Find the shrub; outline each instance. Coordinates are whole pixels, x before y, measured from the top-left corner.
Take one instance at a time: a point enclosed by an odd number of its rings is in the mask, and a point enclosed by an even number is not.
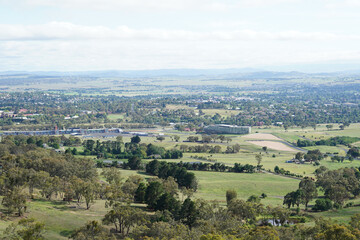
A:
[[[315,161],[313,165],[315,166],[319,166],[320,165],[320,161]]]
[[[333,208],[333,204],[331,200],[326,198],[324,199],[317,199],[313,208],[312,209],[312,210],[317,211],[325,211],[329,210]]]
[[[237,198],[237,194],[235,190],[227,190],[226,193],[226,199],[228,206],[229,204],[232,200]]]
[[[354,203],[352,202],[350,202],[346,204],[344,208],[348,208],[353,206]]]

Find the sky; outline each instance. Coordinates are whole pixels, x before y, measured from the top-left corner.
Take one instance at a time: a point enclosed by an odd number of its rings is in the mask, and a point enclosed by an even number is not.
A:
[[[114,70],[171,69],[195,68],[200,69],[243,68],[294,70],[302,69],[312,71],[360,69],[360,0],[133,0],[0,0],[0,71],[69,71]]]

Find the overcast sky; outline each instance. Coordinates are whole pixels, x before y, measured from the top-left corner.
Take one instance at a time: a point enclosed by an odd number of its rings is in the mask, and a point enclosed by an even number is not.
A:
[[[360,62],[360,0],[177,0],[0,0],[0,71],[13,70],[49,70],[66,71],[101,70],[116,69],[120,70],[147,69],[200,68],[263,68],[282,65],[291,66],[317,63],[348,64],[352,67]]]

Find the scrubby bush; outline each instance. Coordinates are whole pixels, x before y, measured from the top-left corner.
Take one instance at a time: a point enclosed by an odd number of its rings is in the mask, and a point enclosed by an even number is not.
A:
[[[312,210],[317,211],[325,211],[329,210],[333,208],[333,204],[331,200],[326,198],[324,199],[317,199],[313,208],[312,209]]]

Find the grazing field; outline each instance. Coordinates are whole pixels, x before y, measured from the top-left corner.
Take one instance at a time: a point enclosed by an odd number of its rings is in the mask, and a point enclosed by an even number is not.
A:
[[[215,172],[193,171],[197,177],[199,186],[197,191],[194,196],[196,198],[203,198],[207,200],[217,200],[224,204],[226,201],[225,194],[227,189],[232,189],[236,190],[239,198],[246,200],[249,196],[254,195],[260,196],[262,193],[266,193],[268,197],[261,201],[265,204],[282,205],[282,197],[287,193],[294,190],[298,187],[299,180],[276,175],[264,173],[253,173],[255,174],[241,173]],[[123,177],[125,178],[131,175],[138,175],[145,178],[151,178],[153,177],[141,171],[124,170],[120,170]]]
[[[352,216],[360,213],[360,209],[359,205],[360,203],[360,199],[356,199],[354,200],[350,200],[347,202],[352,202],[357,207],[353,207],[338,209],[336,209],[324,212],[316,212],[308,213],[311,215],[315,217],[321,217],[327,219],[331,219],[338,222],[339,223],[345,224],[349,222],[350,221]]]
[[[225,194],[227,189],[232,189],[236,190],[239,198],[246,200],[249,196],[254,195],[260,196],[262,193],[266,193],[268,197],[261,201],[265,204],[282,205],[282,197],[287,193],[296,189],[300,181],[296,179],[265,173],[255,173],[251,174],[245,173],[211,172],[199,171],[193,171],[197,177],[199,186],[194,195],[195,198],[203,198],[207,200],[217,200],[224,204],[226,201]],[[125,179],[131,175],[138,175],[144,178],[152,178],[154,177],[141,171],[125,170],[119,170]]]
[[[242,111],[236,110],[232,110],[228,109],[230,110],[224,109],[201,109],[202,112],[206,115],[212,116],[216,114],[218,114],[224,117],[227,117],[233,115],[237,115]]]
[[[260,133],[256,133],[254,134],[250,134],[242,136],[243,138],[252,139],[269,140],[281,140],[281,139],[271,134]]]
[[[119,119],[125,119],[125,118],[124,114],[111,114],[107,115],[107,118],[110,120],[114,120],[112,121],[116,120],[115,121]]]
[[[324,139],[324,140],[329,138],[333,136],[326,132],[304,132],[303,134],[302,132],[300,137],[303,139],[311,140],[312,141],[316,141]]]
[[[274,135],[286,141],[291,143],[295,143],[298,139],[302,139],[298,134],[300,133],[294,132],[284,132],[284,130],[280,131],[282,130],[276,130],[278,131],[274,131],[273,134]]]
[[[339,146],[312,146],[308,147],[304,147],[304,149],[309,150],[313,150],[317,149],[324,153],[337,153],[342,156],[345,156],[346,154],[345,150],[346,150],[344,145],[344,148],[343,148]]]
[[[67,202],[59,201],[34,200],[29,202],[28,212],[25,216],[35,218],[39,221],[44,222],[46,227],[45,238],[48,239],[68,239],[68,238],[73,230],[82,226],[88,221],[93,220],[101,220],[108,210],[105,207],[105,200],[97,200],[93,206],[88,210],[85,209],[83,203],[81,208],[77,207],[77,204],[75,203],[68,204]],[[20,220],[17,218],[10,219],[9,221],[0,221],[0,232],[4,230],[12,221],[11,220]]]
[[[285,194],[298,188],[299,180],[265,173],[255,173],[255,174],[239,173],[206,172],[194,171],[199,182],[199,188],[194,197],[202,198],[209,200],[218,200],[225,204],[226,200],[225,195],[227,190],[232,189],[236,190],[239,198],[246,200],[249,196],[254,195],[259,196],[263,193],[267,194],[268,197],[261,201],[265,204],[282,205],[282,199]]]
[[[360,137],[360,123],[355,123],[353,124],[352,124],[347,128],[343,130],[334,130],[328,131],[326,132],[330,135],[337,136],[345,136],[356,137]]]
[[[275,141],[266,141],[259,140],[255,141],[247,141],[247,142],[263,147],[267,147],[276,150],[283,151],[296,152],[298,151],[292,148],[291,148],[283,143]]]

